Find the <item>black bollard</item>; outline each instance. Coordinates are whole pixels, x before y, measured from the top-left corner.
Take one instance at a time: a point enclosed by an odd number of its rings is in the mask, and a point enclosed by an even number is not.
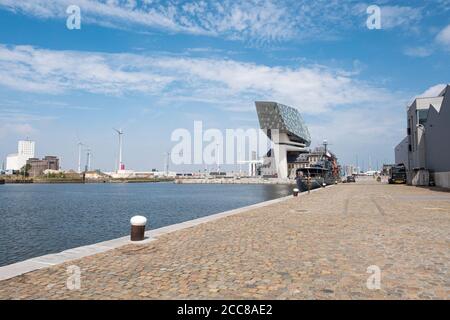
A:
[[[131,241],[140,241],[144,240],[145,233],[145,229],[147,220],[145,217],[141,216],[135,216],[130,219],[131,226],[131,230],[130,235]]]

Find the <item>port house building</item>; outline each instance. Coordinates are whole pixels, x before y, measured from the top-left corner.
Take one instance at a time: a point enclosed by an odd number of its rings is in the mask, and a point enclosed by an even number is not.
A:
[[[447,85],[438,96],[434,97],[417,98],[407,109],[407,135],[395,148],[395,154],[396,164],[403,163],[407,170],[407,179],[409,184],[416,185],[429,185],[429,181],[434,181],[435,185],[441,187],[450,188],[450,85]]]
[[[278,178],[285,179],[289,177],[289,168],[288,164],[292,158],[296,159],[299,154],[309,152],[306,148],[310,146],[311,142],[311,138],[307,127],[300,113],[297,109],[276,102],[260,101],[256,101],[255,104],[261,129],[265,132],[268,137],[273,143],[273,149],[270,149],[263,161],[261,168],[261,175],[276,175]]]

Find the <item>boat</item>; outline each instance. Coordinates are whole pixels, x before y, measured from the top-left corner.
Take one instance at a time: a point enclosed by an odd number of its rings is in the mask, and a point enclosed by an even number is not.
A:
[[[309,167],[301,168],[297,169],[297,176],[296,180],[299,191],[302,192],[319,188],[324,187],[328,185],[335,184],[337,180],[331,173],[330,170],[319,166]]]
[[[335,184],[339,181],[339,174],[340,168],[337,162],[337,157],[332,153],[328,151],[326,142],[324,142],[324,148],[317,148],[312,152],[300,156],[301,160],[305,163],[304,159],[314,158],[314,162],[306,161],[307,165],[299,168],[295,171],[297,186],[300,192],[311,190]]]

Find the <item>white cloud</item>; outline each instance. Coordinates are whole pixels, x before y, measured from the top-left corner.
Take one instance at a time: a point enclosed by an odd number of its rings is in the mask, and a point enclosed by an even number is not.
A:
[[[419,7],[405,6],[395,5],[395,1],[384,1],[383,0],[384,4],[379,6],[381,10],[381,28],[384,30],[390,30],[398,28],[412,30],[416,29],[416,25],[422,20],[423,16],[423,7]],[[361,22],[366,26],[367,12],[366,14],[367,7],[375,3],[357,3],[353,8],[358,14],[362,16]],[[389,3],[393,3],[394,5],[389,5]]]
[[[124,70],[123,66],[115,64],[115,59],[107,60],[107,55],[82,53],[71,51],[55,51],[39,49],[29,46],[17,46],[12,48],[0,45],[0,84],[18,90],[47,93],[59,93],[69,89],[82,90],[95,93],[103,93],[120,94],[127,91],[155,92],[160,90],[173,80],[166,76],[162,76],[148,72],[139,72],[132,70]]]
[[[253,109],[252,100],[275,100],[296,106],[306,113],[321,113],[340,106],[357,106],[365,104],[383,104],[394,99],[390,92],[359,80],[354,73],[320,66],[300,66],[296,68],[280,66],[269,66],[223,59],[209,59],[166,56],[151,56],[132,54],[112,54],[69,51],[56,51],[40,49],[30,46],[19,46],[11,47],[0,45],[0,85],[22,91],[57,94],[72,90],[103,94],[132,94],[136,92],[154,96],[160,99],[181,99],[217,105],[224,108],[240,106],[244,109]]]
[[[28,136],[32,135],[32,134],[36,133],[36,130],[28,123],[8,123],[4,121],[3,120],[0,124],[0,139],[6,138],[11,135]]]
[[[220,34],[230,38],[250,38],[263,41],[283,39],[293,35],[293,26],[288,6],[284,6],[273,0],[251,0],[240,2],[228,0],[217,2],[201,1],[188,3],[176,0],[168,1],[143,1],[138,4],[134,1],[120,1],[100,0],[96,1],[82,0],[0,0],[0,5],[9,10],[23,13],[42,18],[66,18],[65,8],[69,5],[77,4],[81,9],[82,17],[82,23],[92,23],[104,26],[122,28],[127,26],[140,26],[146,28],[154,28],[174,32],[215,36]]]
[[[369,154],[372,158],[372,167],[375,167],[377,160],[381,165],[384,161],[390,162],[394,154],[393,151],[394,146],[399,142],[405,131],[405,120],[406,114],[400,102],[396,101],[389,105],[381,105],[377,108],[352,108],[344,110],[336,110],[330,115],[318,121],[312,121],[308,122],[308,127],[313,139],[313,145],[319,145],[323,139],[327,139],[331,143],[330,148],[337,153],[341,164],[356,164],[356,156],[359,156],[359,165],[364,161],[367,168]]]
[[[422,12],[421,8],[417,8],[405,6],[381,6],[381,13],[382,29],[391,29],[397,27],[410,27],[419,22],[422,18]]]
[[[409,47],[404,49],[404,54],[408,56],[415,57],[427,57],[433,54],[433,49],[428,47],[423,47],[417,46],[419,47]]]
[[[448,49],[450,49],[450,25],[448,25],[437,34],[436,39],[437,42]]]
[[[439,95],[446,86],[446,84],[438,84],[431,87],[426,90],[421,94],[415,97],[417,98],[424,97],[435,97]]]
[[[66,6],[75,4],[81,7],[82,24],[95,24],[107,27],[140,30],[156,29],[174,33],[185,33],[199,35],[216,36],[253,42],[258,44],[277,41],[307,39],[336,39],[342,31],[365,28],[367,4],[353,1],[319,0],[248,0],[244,1],[226,0],[219,1],[153,0],[143,1],[115,0],[0,0],[0,8],[37,17],[43,19],[66,19]],[[384,29],[392,29],[398,27],[413,27],[422,17],[422,9],[407,6],[387,5],[393,1],[384,1],[386,5],[382,7],[382,25]]]

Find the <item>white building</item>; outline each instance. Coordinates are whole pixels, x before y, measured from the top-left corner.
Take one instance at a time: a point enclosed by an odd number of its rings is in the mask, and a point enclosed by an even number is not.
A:
[[[35,157],[35,142],[28,140],[22,140],[18,142],[18,152],[15,154],[8,154],[6,162],[6,171],[20,170],[26,163],[28,159]]]
[[[344,167],[345,175],[348,176],[356,175],[358,174],[358,170],[355,166],[351,165],[347,165]]]
[[[450,87],[448,84],[443,91],[436,97],[417,98],[408,108],[407,113],[407,136],[396,148],[396,162],[404,162],[407,169],[407,179],[409,184],[418,185],[428,185],[429,178],[433,179],[436,185],[443,187],[450,188],[450,149],[449,145],[450,133]]]

